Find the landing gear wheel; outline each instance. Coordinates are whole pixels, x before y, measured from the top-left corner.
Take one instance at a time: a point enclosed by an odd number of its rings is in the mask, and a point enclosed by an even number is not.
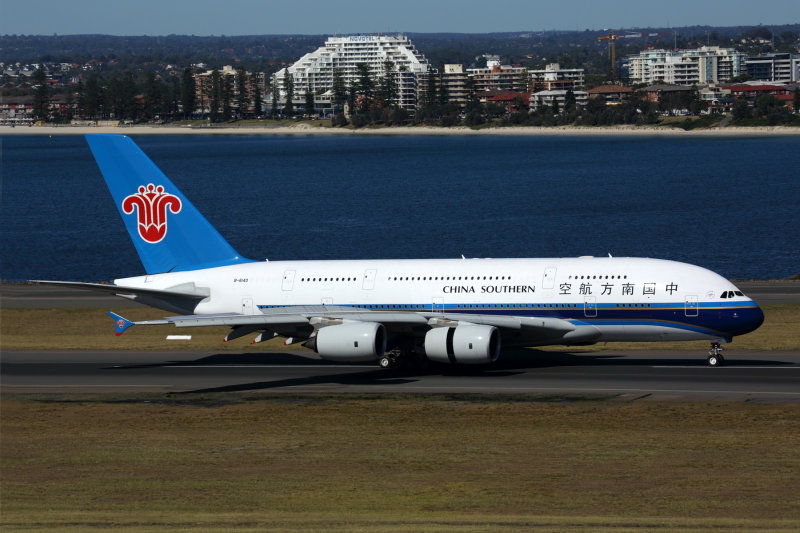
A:
[[[394,349],[386,351],[383,356],[379,359],[379,366],[384,369],[395,368],[404,368],[408,363],[407,351],[406,352],[399,348],[394,348]]]
[[[712,342],[708,353],[709,355],[707,361],[709,366],[722,366],[724,363],[724,359],[722,353],[723,348],[719,342]]]

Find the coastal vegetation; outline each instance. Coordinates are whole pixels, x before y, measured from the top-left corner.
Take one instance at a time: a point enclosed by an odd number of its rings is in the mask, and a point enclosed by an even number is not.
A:
[[[643,93],[635,92],[626,100],[611,106],[602,98],[590,98],[585,105],[577,105],[574,94],[569,89],[562,108],[556,100],[550,105],[541,103],[531,112],[522,97],[509,106],[479,101],[473,89],[464,108],[449,101],[448,96],[434,85],[428,88],[416,113],[412,115],[397,104],[397,88],[390,75],[372,80],[368,70],[363,69],[359,83],[349,88],[335,82],[333,104],[336,111],[329,122],[332,127],[345,127],[418,125],[446,127],[568,126],[661,125],[692,129],[719,126],[723,118],[721,114],[705,114],[706,106],[696,90],[665,95],[657,102],[650,101]],[[180,79],[176,76],[166,81],[148,75],[143,88],[137,85],[132,74],[126,70],[121,79],[111,78],[102,83],[95,73],[90,74],[85,85],[79,84],[76,94],[78,116],[92,120],[115,118],[128,123],[157,124],[172,123],[193,118],[181,110],[194,108],[195,91],[191,70],[187,68]],[[199,123],[223,125],[235,121],[282,121],[300,118],[319,120],[315,113],[299,113],[294,110],[291,92],[286,95],[282,107],[273,107],[268,115],[252,112],[249,102],[233,92],[233,83],[243,84],[244,70],[239,68],[235,79],[220,76],[217,70],[212,71],[210,114]],[[756,98],[752,107],[746,98],[739,98],[733,106],[727,126],[800,126],[800,114],[794,113],[773,95],[763,94]],[[66,112],[49,115],[46,110],[50,96],[46,84],[40,82],[35,93],[34,114],[39,120],[57,123],[70,123],[75,117],[69,105]],[[795,109],[800,108],[800,89],[796,88],[792,96]],[[306,105],[313,109],[314,95],[308,92],[305,96]],[[258,110],[262,105],[262,96],[256,86],[255,100]],[[675,110],[685,111],[680,122],[671,119]],[[40,69],[33,77],[42,79],[44,74]],[[290,75],[287,86],[292,87]]]
[[[185,35],[150,36],[97,35],[0,35],[0,63],[72,63],[93,65],[93,70],[105,77],[130,70],[141,83],[147,72],[154,72],[159,76],[176,68],[202,63],[211,68],[228,64],[240,66],[249,71],[263,70],[271,74],[319,47],[326,40],[326,35],[291,35],[207,36]],[[507,64],[518,64],[527,68],[542,68],[548,63],[557,62],[565,68],[584,68],[588,75],[597,77],[594,86],[603,82],[610,68],[607,41],[597,41],[608,31],[583,29],[572,31],[531,31],[488,33],[407,33],[435,68],[447,63],[485,66],[485,54],[499,54]],[[659,34],[650,39],[624,39],[616,41],[617,57],[640,52],[645,48],[690,48],[705,45],[727,47],[735,46],[751,54],[795,51],[800,33],[800,22],[779,25],[727,26],[653,27],[645,30]]]
[[[38,122],[69,123],[76,119],[90,122],[112,121],[124,124],[161,124],[200,119],[211,125],[245,120],[319,118],[314,110],[320,94],[307,93],[297,94],[287,69],[282,83],[290,91],[277,94],[275,83],[265,84],[272,74],[320,45],[325,36],[167,37],[61,36],[5,36],[0,37],[0,64],[11,68],[0,73],[3,97],[33,97],[32,114]],[[554,126],[664,125],[692,129],[714,125],[752,126],[797,125],[800,121],[779,99],[767,94],[734,103],[729,121],[705,115],[708,109],[696,90],[661,94],[656,102],[643,91],[635,91],[630,98],[609,104],[603,97],[594,97],[579,105],[572,92],[560,103],[533,105],[526,101],[499,103],[475,95],[474,87],[467,87],[469,102],[454,101],[431,75],[414,111],[399,107],[394,76],[376,77],[364,64],[354,85],[348,87],[334,79],[331,124],[335,127],[434,125],[443,127]],[[587,88],[616,81],[617,73],[610,68],[608,54],[599,38],[604,32],[589,31],[487,34],[415,34],[411,36],[437,72],[442,72],[445,63],[458,63],[470,67],[485,67],[489,56],[515,66],[536,69],[555,62],[567,69],[584,69]],[[679,48],[707,45],[729,47],[752,54],[795,50],[800,40],[800,24],[776,27],[682,28],[648,34],[656,37],[621,40],[617,45],[618,56],[637,53],[646,47]],[[9,75],[20,62],[39,67],[30,75]],[[198,91],[197,74],[206,75],[209,86]],[[235,65],[235,74],[220,75],[224,64]],[[800,94],[795,89],[792,108],[800,109]],[[262,83],[248,78],[250,72],[263,73]],[[677,114],[683,117],[680,123],[670,119]],[[746,81],[747,74],[730,81]]]

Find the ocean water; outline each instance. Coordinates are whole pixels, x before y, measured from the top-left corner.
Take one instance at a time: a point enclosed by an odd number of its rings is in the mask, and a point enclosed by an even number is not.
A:
[[[733,279],[788,277],[800,273],[800,138],[539,137],[535,136],[347,136],[137,136],[133,138],[241,254],[254,259],[417,258],[498,257],[638,256],[671,259],[701,265]],[[1,138],[0,277],[5,280],[48,279],[97,281],[144,273],[83,136],[6,136]]]

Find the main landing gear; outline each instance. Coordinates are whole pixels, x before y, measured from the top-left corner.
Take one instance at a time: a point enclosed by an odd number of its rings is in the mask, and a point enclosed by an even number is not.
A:
[[[380,367],[384,369],[397,368],[404,368],[408,367],[421,369],[427,367],[427,359],[416,351],[412,350],[407,350],[395,349],[386,352],[378,361]]]
[[[724,365],[725,361],[722,355],[723,348],[719,342],[712,342],[709,351],[709,355],[707,359],[708,365],[713,367],[718,366]]]

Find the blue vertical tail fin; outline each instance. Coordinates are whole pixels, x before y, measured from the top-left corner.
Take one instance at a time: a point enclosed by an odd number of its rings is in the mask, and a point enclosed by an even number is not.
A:
[[[85,135],[88,143],[147,273],[151,274],[175,271],[194,270],[251,261],[241,257],[207,220],[129,137],[122,135],[110,134],[106,135]]]

